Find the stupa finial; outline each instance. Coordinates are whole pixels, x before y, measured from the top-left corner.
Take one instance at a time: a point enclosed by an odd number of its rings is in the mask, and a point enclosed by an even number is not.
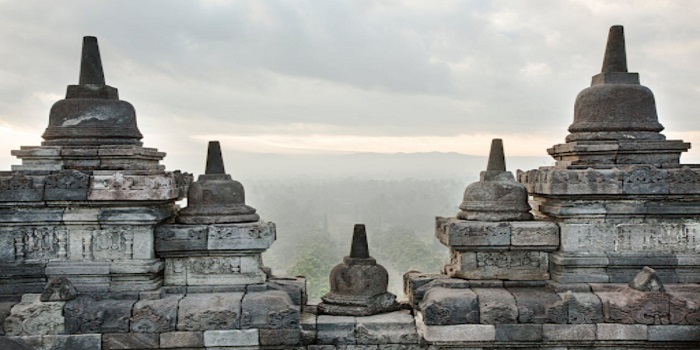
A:
[[[366,233],[366,229],[364,224],[356,224],[354,227],[353,237],[352,242],[350,256],[352,258],[366,259],[370,257],[369,252]]]
[[[618,72],[628,72],[626,54],[624,31],[623,26],[619,25],[615,25],[610,28],[606,48],[603,64],[601,72],[603,73]]]
[[[486,171],[506,171],[504,151],[502,139],[493,139],[491,145],[487,167]]]
[[[83,41],[79,85],[95,84],[102,85],[106,84],[98,45],[96,37],[90,36],[84,36]]]
[[[226,174],[225,170],[222,155],[219,141],[209,141],[208,146],[208,150],[205,170],[205,174],[209,175],[212,174]]]

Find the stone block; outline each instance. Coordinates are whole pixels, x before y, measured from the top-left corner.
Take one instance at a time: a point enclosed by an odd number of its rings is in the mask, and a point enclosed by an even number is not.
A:
[[[446,246],[458,249],[477,249],[480,247],[487,249],[491,249],[498,246],[506,247],[510,244],[511,231],[509,223],[505,222],[493,222],[471,221],[462,220],[455,218],[450,218],[436,217],[436,237]]]
[[[445,270],[450,276],[468,279],[495,279],[518,280],[545,280],[549,279],[548,267],[549,261],[547,252],[538,251],[486,251],[468,252],[456,251],[451,249],[451,263],[445,266]]]
[[[623,194],[668,194],[670,191],[668,176],[668,170],[655,167],[651,165],[637,165],[626,171],[623,176]]]
[[[261,346],[290,346],[298,344],[301,342],[301,331],[298,327],[293,329],[259,329],[259,341]]]
[[[276,227],[274,223],[261,221],[252,223],[224,224],[208,225],[208,238],[207,249],[210,251],[252,251],[263,252],[269,248],[276,238]]]
[[[60,301],[56,302],[42,302],[40,299],[40,294],[24,294],[21,299],[21,302],[13,306],[9,316],[4,320],[3,325],[5,334],[9,336],[47,335],[63,334],[65,327],[65,321],[62,313],[65,302]]]
[[[469,289],[452,289],[441,287],[434,287],[426,293],[418,308],[424,317],[424,321],[426,325],[447,325],[473,323],[479,323],[479,306],[477,294]]]
[[[268,279],[266,284],[269,289],[276,289],[285,291],[290,297],[293,303],[298,306],[302,307],[306,305],[308,300],[306,292],[306,279],[302,277],[273,277]]]
[[[181,295],[171,295],[161,299],[149,300],[140,300],[134,305],[130,325],[131,332],[159,333],[170,332],[176,330],[176,325],[178,305],[179,301],[182,297]]]
[[[566,324],[543,324],[543,341],[577,341],[596,340],[596,324],[590,324],[568,325]]]
[[[5,350],[64,350],[68,349],[73,350],[90,350],[101,349],[101,335],[97,334],[89,335],[55,335],[33,336],[24,336],[0,338],[0,349]]]
[[[535,222],[518,221],[510,223],[511,227],[511,249],[534,249],[542,251],[551,251],[556,250],[559,246],[559,227],[556,223],[550,222]]]
[[[259,256],[253,255],[245,255],[241,256],[203,256],[184,258],[170,258],[166,259],[165,275],[165,283],[168,285],[180,285],[185,284],[195,286],[260,284],[265,282],[266,276],[261,267],[259,261]]]
[[[380,344],[382,345],[378,345],[378,350],[421,350],[425,348],[420,345],[416,344]]]
[[[319,315],[317,319],[317,343],[323,345],[351,345],[356,343],[355,332],[355,317],[349,316],[339,316]]]
[[[255,346],[260,345],[259,340],[259,333],[258,329],[246,329],[242,330],[210,330],[204,331],[203,337],[204,339],[204,344],[207,348],[214,347],[232,347]]]
[[[496,332],[496,341],[511,342],[540,342],[543,337],[543,333],[542,324],[495,324]]]
[[[355,334],[357,344],[386,344],[390,343],[401,344],[413,344],[418,342],[418,338],[414,320],[409,311],[405,310],[388,313],[362,317],[356,317]]]
[[[547,288],[508,288],[509,292],[514,296],[518,310],[518,322],[523,323],[567,323],[568,319],[568,308],[564,301],[555,293]]]
[[[102,335],[102,349],[105,350],[130,349],[157,349],[159,346],[159,335],[155,333],[107,333]]]
[[[700,326],[694,325],[650,325],[648,328],[648,340],[652,342],[663,342],[661,341],[670,342],[668,341],[700,342]]]
[[[429,325],[425,323],[421,312],[416,312],[416,326],[418,334],[425,340],[429,342],[482,342],[495,341],[496,331],[494,325],[470,324],[446,325]]]
[[[611,323],[597,323],[596,339],[601,340],[647,340],[648,334],[647,325],[634,325]]]
[[[598,296],[592,293],[565,292],[567,293],[560,295],[567,305],[568,323],[575,324],[583,324],[598,323],[603,321],[603,315],[602,304]]]
[[[243,293],[213,293],[209,294],[187,294],[179,303],[177,329],[181,331],[192,331],[223,330],[240,328],[241,324],[241,301],[243,297]]]
[[[300,311],[298,306],[294,305],[286,292],[277,290],[269,290],[269,291],[254,293],[246,293],[242,300],[241,327],[243,328],[298,329],[300,318]]]
[[[87,200],[88,191],[90,179],[90,175],[76,170],[61,170],[61,171],[53,173],[47,176],[45,180],[44,195],[44,200],[49,201],[82,201]]]
[[[300,323],[301,331],[301,342],[306,345],[315,343],[317,336],[317,315],[310,313],[301,313]]]
[[[179,225],[170,224],[158,226],[155,230],[155,249],[159,257],[183,257],[187,256],[187,252],[194,251],[205,251],[207,247],[207,234],[208,230],[206,225]]]
[[[67,302],[64,311],[66,328],[65,326],[65,332],[70,334],[95,333],[120,333],[129,331],[129,322],[132,308],[136,300],[127,299],[123,300],[113,299],[100,299],[87,295],[80,295],[75,299]]]
[[[518,313],[518,309],[516,305],[515,299],[507,289],[501,288],[471,288],[478,296],[480,323],[485,324],[494,324],[517,323]]]
[[[160,334],[160,348],[200,348],[204,347],[204,340],[202,332],[181,332],[177,331],[175,332],[168,332]]]

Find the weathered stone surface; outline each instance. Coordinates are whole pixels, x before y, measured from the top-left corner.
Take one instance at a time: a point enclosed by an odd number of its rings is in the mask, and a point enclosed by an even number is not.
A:
[[[65,331],[70,334],[79,333],[120,333],[129,331],[129,322],[132,308],[137,300],[127,299],[122,300],[109,298],[101,299],[86,295],[80,295],[77,298],[66,303],[64,310],[65,320]]]
[[[107,333],[102,335],[102,349],[105,350],[130,349],[157,349],[159,346],[159,335],[155,333]]]
[[[403,344],[410,344],[418,342],[414,319],[408,311],[397,311],[394,312],[362,317],[356,317],[355,322],[355,334],[357,344],[386,344],[390,343]]]
[[[299,344],[301,341],[301,331],[299,328],[289,329],[276,329],[262,328],[258,329],[259,333],[259,341],[261,346],[289,346]]]
[[[317,319],[317,343],[323,345],[341,345],[354,344],[356,343],[355,332],[355,317],[349,316],[341,316],[319,315]]]
[[[257,284],[265,282],[266,276],[261,267],[260,258],[259,254],[251,254],[228,256],[228,254],[220,256],[204,256],[185,258],[167,258],[165,269],[165,285],[174,285],[209,286],[218,285],[236,285]]]
[[[187,294],[179,303],[177,329],[181,331],[195,331],[222,330],[240,328],[241,324],[241,301],[243,297],[243,293],[208,293],[204,294]]]
[[[388,282],[388,273],[384,267],[376,263],[376,260],[369,255],[365,226],[360,224],[354,226],[353,238],[350,255],[345,257],[342,263],[335,266],[330,272],[330,292],[322,297],[323,302],[318,307],[320,312],[327,314],[337,315],[364,316],[398,310],[400,306],[396,301],[396,296],[391,293],[387,292]]]
[[[478,248],[491,249],[494,247],[506,247],[510,245],[511,237],[511,228],[508,222],[485,222],[461,220],[454,218],[450,218],[436,217],[436,237],[445,245],[457,249],[480,249]]]
[[[246,329],[244,330],[209,330],[204,332],[204,344],[207,348],[214,347],[223,347],[227,346],[230,347],[255,346],[259,345],[259,333],[258,329]]]
[[[695,341],[700,341],[700,326],[694,325],[650,325],[648,328],[648,339],[653,342],[670,341],[682,341],[686,342]]]
[[[450,289],[442,287],[434,287],[427,292],[417,308],[422,312],[425,325],[447,325],[471,323],[479,323],[479,306],[478,297],[476,293],[469,289]]]
[[[634,289],[645,292],[664,292],[664,287],[655,271],[651,267],[645,266],[641,272],[635,276],[635,278],[629,282],[629,286]]]
[[[247,222],[255,222],[260,219],[255,209],[245,204],[245,192],[243,187],[239,182],[232,179],[230,175],[224,173],[223,161],[221,157],[219,141],[210,141],[208,156],[216,158],[207,160],[208,165],[205,174],[199,176],[198,180],[190,185],[188,195],[188,206],[180,211],[177,219],[178,223],[191,224],[242,223]]]
[[[74,350],[88,350],[101,349],[101,335],[96,334],[84,335],[55,335],[33,336],[23,336],[4,338],[0,338],[0,349],[7,350],[63,350],[67,349]],[[9,342],[13,342],[11,346]]]
[[[603,322],[603,315],[602,304],[598,296],[592,293],[567,292],[562,295],[560,295],[566,304],[568,317],[568,323],[575,324],[586,324]]]
[[[548,222],[534,222],[514,221],[509,223],[511,227],[511,249],[536,249],[542,251],[551,251],[556,250],[559,246],[559,227],[556,223]]]
[[[5,334],[9,336],[42,335],[53,335],[63,333],[65,328],[65,321],[62,312],[65,302],[60,301],[56,302],[41,302],[39,294],[24,294],[22,298],[21,302],[12,307],[10,315],[6,318],[3,323]]]
[[[508,288],[509,292],[514,296],[518,310],[518,323],[567,323],[568,319],[568,308],[565,302],[555,293],[547,288]]]
[[[539,251],[458,251],[450,248],[451,262],[443,267],[449,276],[460,278],[469,279],[494,279],[517,280],[546,280],[549,278],[548,267],[548,253]]]
[[[310,313],[303,312],[300,317],[301,335],[301,340],[302,344],[307,345],[315,343],[317,338],[317,315]]]
[[[445,275],[429,274],[423,274],[419,272],[412,271],[404,274],[404,292],[412,306],[415,308],[422,299],[427,291],[434,287],[441,287],[461,289],[468,288],[471,283],[463,279],[453,278]]]
[[[307,304],[306,283],[306,279],[302,277],[270,277],[266,284],[267,288],[285,291],[290,297],[293,303],[301,308]]]
[[[204,347],[204,340],[202,332],[181,332],[177,331],[175,332],[166,332],[160,334],[160,341],[159,343],[161,348],[199,348]]]
[[[416,314],[416,326],[418,334],[425,340],[429,342],[457,342],[480,341],[494,341],[496,336],[495,325],[469,324],[439,325],[429,325],[424,322],[422,311]]]
[[[293,304],[287,293],[277,290],[268,291],[253,293],[246,293],[242,301],[241,308],[241,328],[248,328],[294,329],[298,329],[300,320],[300,311],[299,307]]]
[[[72,284],[67,278],[63,277],[56,277],[49,279],[47,285],[39,298],[42,302],[55,301],[67,301],[75,299],[78,295],[77,291]]]
[[[596,324],[591,324],[569,325],[563,324],[543,324],[543,340],[548,341],[575,341],[596,340]]]
[[[527,341],[530,342],[541,341],[543,336],[542,324],[495,324],[496,331],[495,335],[496,341],[513,342]]]
[[[647,325],[630,325],[606,323],[597,324],[596,336],[598,340],[647,340]]]
[[[132,332],[161,333],[170,332],[176,330],[176,325],[178,304],[183,295],[171,295],[161,299],[149,300],[140,300],[134,305],[130,322],[130,328]]]
[[[480,323],[485,324],[494,324],[517,323],[518,311],[514,298],[507,289],[499,288],[472,288],[471,290],[478,295]]]

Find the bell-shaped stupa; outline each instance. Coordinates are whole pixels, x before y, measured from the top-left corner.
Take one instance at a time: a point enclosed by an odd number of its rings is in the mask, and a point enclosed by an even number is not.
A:
[[[640,84],[639,73],[628,73],[624,32],[622,26],[617,25],[610,28],[601,73],[593,76],[591,86],[581,91],[576,98],[574,109],[574,120],[568,129],[570,133],[566,138],[566,143],[556,145],[547,151],[557,160],[557,165],[572,168],[611,168],[618,165],[645,164],[667,167],[678,167],[680,154],[688,150],[690,145],[680,140],[667,140],[660,132],[665,128],[659,123],[654,95],[650,89]]]
[[[528,195],[526,187],[516,182],[512,173],[506,170],[503,143],[501,139],[493,139],[492,142],[486,171],[482,171],[480,175],[480,181],[470,184],[465,190],[463,200],[460,206],[461,211],[457,215],[458,219],[481,221],[514,221],[533,220],[528,202]]]
[[[342,263],[335,266],[330,272],[330,292],[322,297],[323,302],[319,306],[319,311],[325,314],[356,316],[364,316],[397,310],[399,305],[394,294],[388,292],[388,273],[384,267],[376,263],[376,260],[369,255],[365,225],[357,224],[354,229],[350,255],[345,257]]]
[[[113,145],[141,145],[142,135],[138,129],[134,107],[128,102],[119,100],[117,89],[106,84],[96,37],[86,36],[83,40],[79,85],[69,85],[67,89],[66,98],[55,103],[51,109],[48,127],[42,136],[45,140],[41,145],[48,146],[64,146],[77,145],[90,146]]]
[[[245,193],[243,185],[239,182],[232,179],[225,171],[220,145],[218,141],[209,141],[205,173],[190,185],[188,195],[188,206],[181,210],[177,219],[179,223],[192,224],[235,223],[254,222],[259,221],[259,215],[255,213],[256,209],[245,204]]]

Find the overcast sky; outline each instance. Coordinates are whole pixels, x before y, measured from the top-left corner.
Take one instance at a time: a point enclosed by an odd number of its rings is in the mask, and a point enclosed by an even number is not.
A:
[[[227,152],[303,153],[314,152],[452,152],[485,155],[492,137],[503,137],[508,156],[543,156],[551,145],[562,142],[573,119],[574,96],[589,85],[591,76],[599,72],[609,26],[619,23],[625,26],[630,71],[639,72],[642,84],[654,90],[664,134],[700,145],[700,1],[461,1],[439,0],[391,1],[371,0],[359,1],[62,1],[0,0],[0,163],[6,170],[13,161],[8,153],[22,145],[39,145],[51,104],[64,97],[66,85],[77,83],[82,35],[98,36],[107,83],[119,89],[121,98],[135,105],[145,145],[168,152],[167,167],[189,169],[192,157],[204,157],[206,140],[219,139]],[[684,162],[700,162],[700,151],[691,150]]]

